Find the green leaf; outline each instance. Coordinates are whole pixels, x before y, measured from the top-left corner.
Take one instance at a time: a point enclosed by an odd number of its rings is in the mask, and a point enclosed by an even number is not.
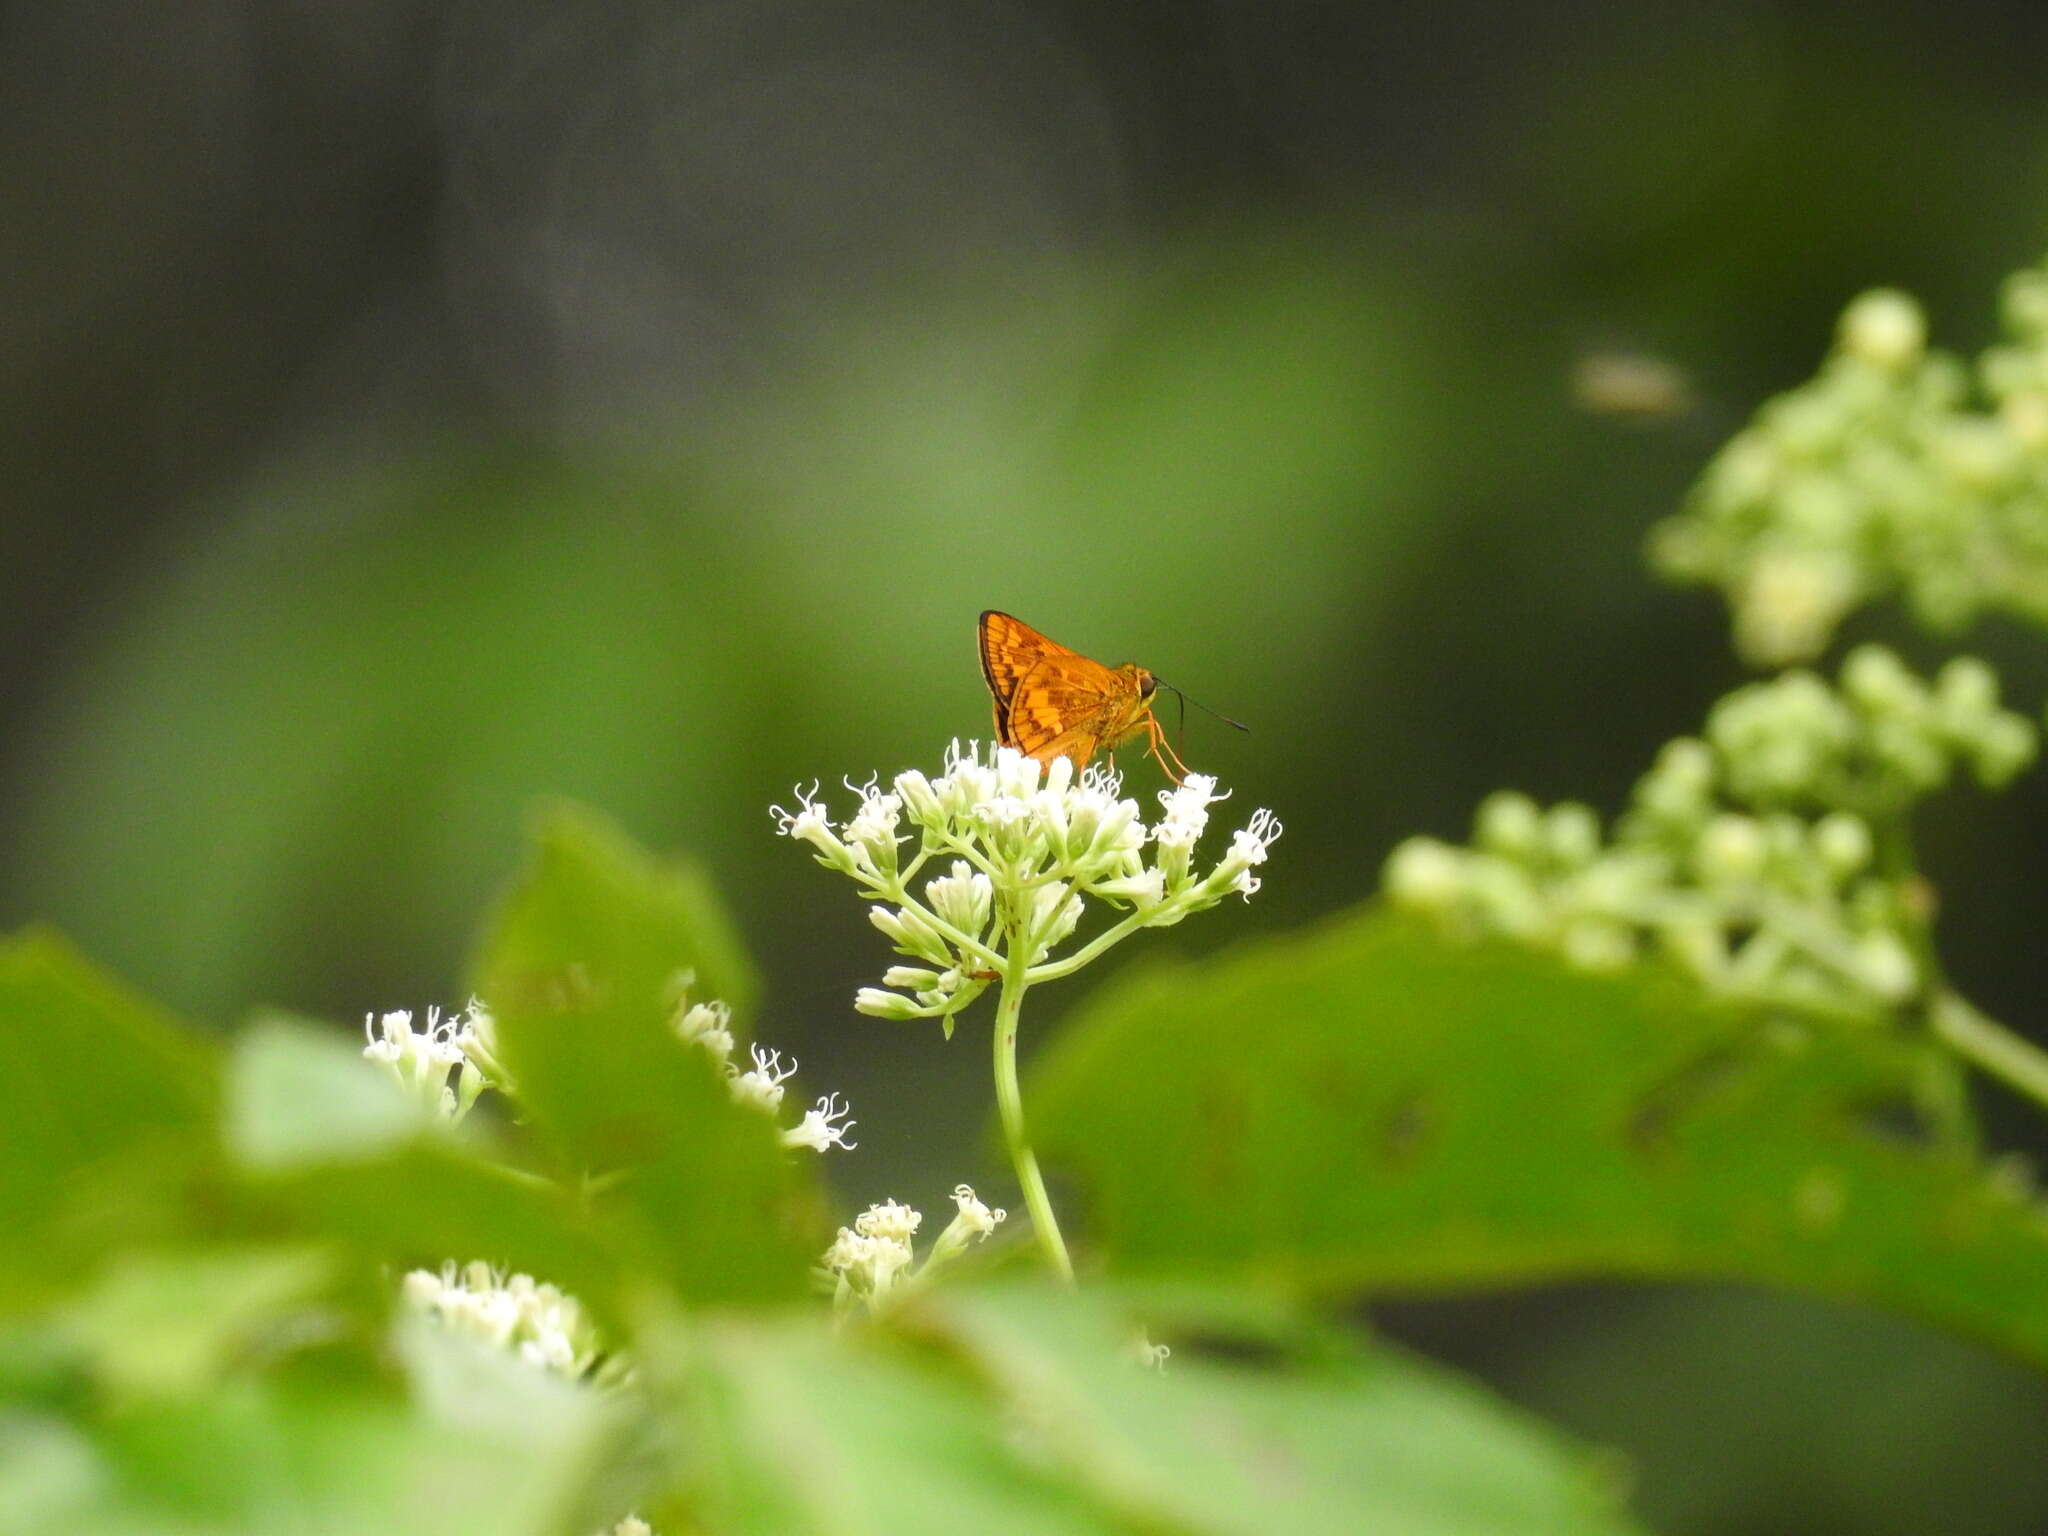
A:
[[[156,1177],[185,1164],[203,1139],[215,1098],[212,1060],[204,1042],[112,981],[52,933],[32,931],[0,944],[0,1124],[5,1124],[5,1155],[0,1157],[0,1292],[73,1273],[105,1231],[141,1224],[142,1180],[127,1177],[138,1164],[152,1165]]]
[[[81,1351],[101,1385],[118,1401],[146,1397],[192,1395],[213,1385],[229,1364],[264,1348],[287,1314],[301,1307],[327,1283],[333,1267],[330,1257],[313,1248],[220,1246],[118,1255],[88,1289],[63,1308],[56,1322],[65,1338]]]
[[[1871,1027],[1798,1025],[1706,1006],[1678,978],[1650,970],[1602,979],[1508,947],[1461,949],[1371,913],[1212,963],[1131,978],[1094,1003],[1040,1063],[1026,1097],[1053,1167],[1078,1174],[1093,1202],[1093,1229],[1112,1261],[1131,1272],[1239,1273],[1324,1292],[1415,1290],[1587,1275],[1742,1277],[1894,1307],[1976,1335],[2048,1365],[2048,1222],[2037,1205],[1924,1122],[1913,1093],[1949,1066],[1921,1043]]]
[[[1451,1373],[1393,1349],[1364,1347],[1349,1335],[1251,1313],[1242,1299],[1120,1293],[1095,1286],[1079,1297],[1016,1287],[943,1294],[929,1310],[1001,1392],[1044,1450],[1110,1504],[1172,1529],[1232,1536],[1287,1532],[1307,1536],[1593,1536],[1636,1529],[1621,1512],[1611,1467]],[[1142,1319],[1147,1341],[1174,1348],[1163,1372],[1140,1369],[1132,1354]]]
[[[563,1287],[609,1321],[620,1272],[619,1245],[564,1193],[543,1182],[443,1143],[422,1141],[371,1162],[333,1165],[261,1182],[248,1192],[273,1228],[282,1225],[302,1236],[346,1244],[383,1298],[403,1270],[479,1259]]]
[[[980,1536],[1106,1536],[1130,1527],[1105,1518],[1080,1490],[1019,1457],[989,1399],[956,1373],[916,1362],[878,1337],[833,1338],[824,1320],[753,1322],[729,1320],[642,1333],[643,1345],[686,1429],[688,1495],[703,1527],[727,1536],[942,1536],[969,1530]]]
[[[473,985],[495,1011],[586,997],[589,988],[602,987],[605,1000],[650,1005],[666,1000],[679,972],[695,972],[694,998],[722,998],[741,1019],[750,1015],[759,986],[734,924],[702,868],[677,859],[656,862],[610,821],[585,807],[555,801],[532,818],[532,863],[492,916],[472,967]]]
[[[691,994],[749,1002],[754,986],[728,922],[703,877],[659,864],[592,812],[559,807],[539,820],[533,857],[484,940],[475,973],[479,990],[496,1017],[499,1052],[522,1110],[553,1146],[564,1179],[593,1178],[605,1197],[604,1211],[683,1293],[699,1300],[753,1300],[802,1294],[810,1257],[822,1244],[809,1199],[768,1115],[734,1104],[723,1077],[704,1051],[680,1041],[671,1027],[678,973],[694,969],[699,982]]]
[[[1242,1297],[1004,1287],[937,1291],[898,1313],[894,1323],[833,1335],[821,1320],[672,1325],[642,1331],[653,1389],[678,1417],[677,1440],[688,1449],[684,1483],[695,1518],[712,1531],[817,1536],[1167,1531],[1213,1536],[1616,1536],[1632,1531],[1597,1460],[1459,1379],[1404,1354],[1370,1348]],[[1131,1349],[1140,1315],[1180,1346],[1163,1375],[1139,1367]]]
[[[224,1137],[243,1179],[244,1221],[265,1231],[290,1230],[305,1239],[343,1245],[369,1273],[481,1259],[577,1290],[592,1305],[606,1310],[618,1263],[575,1202],[544,1181],[491,1160],[410,1097],[362,1055],[358,1044],[323,1026],[277,1017],[257,1021],[237,1040],[229,1068]]]
[[[235,1536],[248,1532],[379,1532],[383,1536],[443,1536],[451,1530],[490,1532],[495,1536],[546,1536],[588,1525],[588,1487],[617,1425],[600,1396],[535,1370],[511,1355],[443,1336],[408,1348],[469,1354],[467,1386],[452,1390],[444,1380],[424,1390],[419,1404],[329,1381],[236,1382],[194,1401],[151,1403],[87,1429],[52,1418],[0,1422],[0,1493],[23,1492],[44,1528],[119,1536],[177,1532],[179,1536]]]
[[[269,1172],[370,1158],[408,1143],[428,1127],[425,1114],[381,1070],[365,1060],[360,1045],[329,1028],[280,1016],[255,1019],[235,1041],[228,1072],[224,1133],[230,1153],[249,1170]]]

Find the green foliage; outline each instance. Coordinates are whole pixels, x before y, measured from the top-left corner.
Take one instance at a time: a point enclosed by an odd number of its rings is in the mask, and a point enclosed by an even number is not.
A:
[[[2038,1303],[2048,1284],[2048,1221],[2030,1195],[1974,1157],[1951,1062],[1927,1043],[1844,1021],[1824,1026],[1702,1002],[1694,990],[1655,968],[1603,978],[1518,949],[1453,945],[1371,912],[1219,963],[1143,973],[1097,1000],[1040,1064],[1030,1091],[1049,1159],[1083,1182],[1107,1262],[1121,1271],[1242,1276],[1322,1294],[1433,1289],[1583,1275],[1742,1277],[1892,1306],[1969,1332],[2048,1365],[2048,1328]]]
[[[608,824],[588,812],[562,807],[538,819],[531,866],[508,895],[482,941],[474,969],[476,985],[496,1011],[500,1055],[532,1123],[552,1149],[559,1177],[597,1179],[617,1221],[662,1262],[668,1281],[695,1298],[735,1302],[800,1294],[806,1258],[823,1240],[805,1221],[802,1194],[765,1118],[735,1104],[704,1052],[684,1049],[670,1025],[684,977],[693,974],[727,1001],[748,1005],[755,984],[728,921],[704,877],[685,866],[660,866]]]
[[[15,1173],[37,1175],[38,1204],[0,1234],[7,1270],[43,1282],[10,1292],[0,1357],[0,1501],[14,1528],[187,1533],[373,1529],[408,1536],[458,1530],[586,1536],[637,1506],[662,1529],[745,1533],[1267,1531],[1485,1536],[1631,1530],[1597,1461],[1434,1367],[1230,1291],[1075,1294],[1021,1283],[932,1288],[856,1330],[796,1294],[817,1236],[791,1154],[672,1028],[675,971],[687,965],[744,989],[745,965],[705,884],[657,863],[588,813],[559,810],[537,824],[535,854],[480,943],[477,977],[494,998],[498,1050],[518,1088],[516,1128],[437,1118],[348,1041],[304,1020],[261,1018],[237,1039],[215,1089],[209,1053],[50,939],[30,937],[5,950],[4,1030],[20,1068],[0,1077],[0,1111],[32,1128]],[[403,1269],[478,1256],[568,1284],[592,1304],[610,1362],[579,1379],[489,1345],[400,1302]],[[1177,1350],[1163,1374],[1132,1358],[1141,1327]],[[131,1182],[127,1223],[105,1220],[108,1173]]]
[[[210,1054],[201,1040],[180,1031],[173,1021],[97,972],[63,941],[45,932],[31,932],[0,944],[0,1085],[4,1085],[5,1151],[0,1160],[0,1309],[48,1284],[72,1275],[104,1236],[151,1222],[148,1194],[136,1197],[139,1186],[154,1192],[156,1170],[187,1157],[207,1126],[213,1095]]]
[[[1738,690],[1663,755],[1608,838],[1590,808],[1498,794],[1481,807],[1472,850],[1415,838],[1389,861],[1390,891],[1430,924],[1371,910],[1237,956],[1133,975],[1087,1010],[1034,1073],[1041,1140],[1088,1212],[1086,1287],[990,1276],[981,1244],[1003,1218],[961,1184],[957,1216],[914,1263],[919,1211],[879,1202],[829,1246],[811,1156],[844,1145],[836,1094],[785,1129],[780,1057],[733,1058],[759,988],[733,922],[701,868],[655,859],[599,815],[562,803],[535,817],[532,854],[479,935],[463,1014],[386,1015],[365,1049],[310,1020],[261,1015],[220,1053],[42,934],[0,945],[0,1113],[16,1131],[0,1186],[0,1513],[31,1528],[148,1532],[467,1529],[558,1536],[646,1529],[829,1536],[957,1531],[1627,1536],[1616,1466],[1331,1312],[1361,1296],[1573,1277],[1741,1278],[1916,1315],[2048,1367],[2048,1216],[2019,1170],[1983,1157],[1964,1062],[2048,1104],[2048,1058],[1969,1003],[1942,968],[1909,813],[1963,763],[1994,788],[2026,766],[2035,738],[1983,662],[1956,658],[1927,687],[1886,651],[1852,653],[1838,690],[1803,672]],[[872,918],[911,957],[856,1003],[891,1018],[940,1017],[996,982],[996,1085],[1009,1152],[1054,1276],[1072,1280],[1014,1080],[1023,997],[1130,938],[1259,887],[1279,822],[1258,810],[1199,881],[1189,864],[1221,787],[1191,774],[1150,826],[1113,781],[955,750],[942,782],[905,772],[836,827],[810,792],[779,825],[889,904]],[[2040,348],[1991,359],[1999,427],[1913,415],[1953,404],[1953,367],[1924,357],[1916,311],[1885,296],[1853,308],[1823,385],[1770,411],[1752,435],[1857,477],[1870,567],[1831,588],[1784,528],[1841,530],[1846,512],[1812,478],[1761,488],[1716,528],[1746,645],[1761,655],[1820,643],[1852,600],[1904,585],[1932,618],[1959,617],[1957,540],[1905,538],[1979,522],[2032,551],[2035,487],[1992,437],[2041,447]],[[1176,449],[1133,483],[1206,482],[1211,464]],[[2048,336],[2048,286],[2015,286],[2030,344]],[[1051,960],[1084,917],[1083,890],[1114,904],[1108,926]],[[1191,365],[1170,346],[1135,371],[1155,396]],[[1318,459],[1268,465],[1275,483],[1334,489]],[[1290,331],[1310,359],[1328,347],[1320,321]],[[2020,585],[1970,598],[2027,606]],[[943,853],[954,871],[909,887]]]
[[[649,1347],[679,1397],[704,1405],[716,1426],[716,1455],[699,1459],[700,1492],[715,1529],[770,1534],[975,1529],[1008,1532],[1395,1533],[1401,1536],[1595,1536],[1632,1530],[1597,1462],[1435,1367],[1223,1293],[1067,1292],[1015,1285],[947,1291],[900,1315],[892,1332],[835,1345],[815,1323],[719,1325]],[[1179,1345],[1164,1375],[1134,1365],[1130,1346],[1141,1320]]]
[[[558,802],[533,817],[531,866],[503,900],[486,929],[472,966],[475,985],[499,1010],[535,1002],[653,1008],[672,1002],[678,974],[686,972],[744,1019],[752,1008],[759,984],[732,922],[703,869],[677,859],[658,864],[601,816],[578,806]]]
[[[1596,1460],[1441,1370],[1387,1347],[1367,1347],[1346,1331],[1318,1328],[1231,1293],[1117,1291],[1105,1288],[1078,1302],[1036,1290],[968,1292],[942,1298],[936,1318],[984,1373],[1014,1398],[1051,1458],[1072,1470],[1114,1508],[1141,1510],[1167,1528],[1239,1533],[1339,1530],[1405,1536],[1449,1536],[1462,1532],[1615,1534],[1632,1528],[1619,1511],[1618,1489]],[[1175,1349],[1164,1380],[1127,1367],[1130,1334],[1140,1323]]]

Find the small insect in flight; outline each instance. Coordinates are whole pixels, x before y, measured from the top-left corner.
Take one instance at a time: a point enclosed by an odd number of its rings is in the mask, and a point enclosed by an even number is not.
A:
[[[1109,667],[1062,646],[1010,615],[989,609],[979,616],[979,649],[983,673],[993,701],[995,735],[999,745],[1012,748],[1048,767],[1057,757],[1068,757],[1078,770],[1099,750],[1113,751],[1121,743],[1142,732],[1148,735],[1148,751],[1176,785],[1188,772],[1152,713],[1154,693],[1163,685],[1150,671],[1129,662]],[[1249,729],[1236,721],[1218,716],[1240,730]]]

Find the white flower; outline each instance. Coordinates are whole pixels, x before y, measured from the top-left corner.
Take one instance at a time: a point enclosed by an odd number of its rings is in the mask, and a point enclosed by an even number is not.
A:
[[[993,887],[987,875],[972,869],[965,860],[953,860],[950,874],[933,877],[925,886],[926,898],[931,910],[940,918],[970,938],[979,938],[987,927],[993,899]]]
[[[1007,1212],[999,1208],[992,1210],[978,1198],[972,1187],[963,1183],[955,1188],[953,1195],[958,1212],[956,1219],[968,1232],[978,1237],[985,1237],[994,1231],[995,1226],[1004,1220]]]
[[[1205,830],[1209,819],[1208,806],[1227,796],[1216,794],[1216,781],[1212,775],[1190,774],[1180,784],[1169,790],[1160,792],[1159,798],[1166,814],[1154,831],[1155,841],[1182,843],[1192,846]]]
[[[368,1043],[363,1053],[366,1058],[381,1064],[396,1066],[410,1056],[412,1039],[411,1014],[407,1011],[394,1011],[378,1016],[365,1014],[365,1030]]]
[[[1149,827],[1114,771],[1098,766],[1079,771],[1063,756],[1045,766],[1013,749],[953,742],[938,777],[905,769],[885,792],[875,780],[851,788],[861,798],[849,820],[836,828],[811,792],[798,791],[799,810],[775,812],[781,831],[812,843],[854,880],[870,901],[869,920],[911,964],[891,966],[881,985],[858,990],[856,1010],[881,1018],[939,1018],[951,1033],[952,1016],[992,984],[1033,983],[1066,974],[1143,926],[1168,926],[1233,894],[1249,897],[1260,887],[1255,868],[1266,861],[1280,824],[1265,810],[1233,835],[1214,867],[1199,869],[1195,857],[1222,794],[1210,775],[1194,774],[1159,796],[1161,816]],[[1091,899],[1112,915],[1104,933],[1086,935]],[[1074,954],[1060,954],[1079,935]]]
[[[865,868],[877,872],[890,872],[896,868],[898,843],[896,830],[900,823],[902,803],[897,795],[882,792],[871,782],[855,789],[863,797],[860,809],[844,828],[844,842],[852,846],[856,860]]]
[[[785,1146],[805,1147],[822,1153],[832,1146],[850,1150],[857,1144],[845,1140],[845,1134],[856,1123],[846,1117],[850,1114],[850,1106],[841,1104],[836,1093],[820,1098],[796,1127],[784,1130],[781,1137]]]
[[[921,1212],[891,1199],[872,1206],[855,1220],[855,1228],[862,1236],[889,1238],[908,1243],[923,1221]]]
[[[818,785],[814,783],[808,792],[799,786],[794,792],[798,801],[798,809],[792,813],[779,806],[771,807],[771,813],[781,834],[810,844],[818,850],[819,861],[827,866],[851,871],[855,866],[854,855],[833,829],[822,803],[814,798],[818,792]]]
[[[1259,809],[1248,826],[1233,833],[1231,846],[1211,877],[1212,882],[1221,884],[1248,899],[1259,887],[1260,881],[1249,873],[1252,867],[1266,862],[1271,845],[1280,838],[1283,826],[1270,810]]]
[[[884,1296],[913,1261],[913,1251],[907,1239],[864,1233],[841,1227],[834,1242],[824,1255],[822,1262],[851,1292],[872,1302]]]
[[[1005,1210],[990,1208],[978,1198],[971,1186],[961,1184],[952,1192],[958,1213],[934,1243],[925,1266],[926,1273],[950,1262],[971,1245],[985,1240],[1006,1217]]]
[[[794,1060],[784,1067],[779,1051],[765,1048],[757,1044],[751,1047],[752,1068],[745,1072],[729,1067],[729,1085],[736,1102],[751,1105],[772,1113],[779,1109],[784,1093],[781,1085],[797,1069]]]
[[[686,1006],[678,1013],[673,1026],[681,1039],[700,1045],[720,1063],[727,1061],[735,1047],[735,1039],[731,1030],[731,1009],[723,1001],[711,1000]]]
[[[444,1018],[437,1007],[429,1009],[423,1027],[415,1027],[413,1013],[402,1009],[365,1017],[365,1058],[382,1066],[421,1103],[448,1120],[460,1120],[499,1072],[492,1054],[495,1033],[490,1015],[474,998],[466,1012]],[[459,1071],[459,1093],[453,1084]]]
[[[1063,882],[1053,881],[1034,892],[1028,924],[1028,932],[1039,947],[1050,950],[1074,931],[1085,909],[1085,901]]]
[[[505,1274],[480,1261],[459,1267],[450,1261],[438,1275],[418,1269],[405,1276],[399,1294],[407,1306],[447,1328],[514,1353],[539,1368],[570,1377],[583,1377],[600,1354],[596,1337],[579,1303],[552,1285],[537,1284],[529,1274]]]

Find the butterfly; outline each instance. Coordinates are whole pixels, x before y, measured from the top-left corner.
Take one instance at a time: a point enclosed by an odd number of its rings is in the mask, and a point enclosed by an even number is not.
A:
[[[1078,770],[1099,750],[1111,750],[1142,731],[1149,736],[1148,749],[1173,783],[1179,784],[1187,772],[1152,713],[1152,701],[1159,684],[1151,672],[1130,662],[1108,667],[1062,646],[1010,615],[989,609],[979,616],[979,650],[984,677],[993,699],[995,739],[1048,767],[1057,757],[1067,757]]]

